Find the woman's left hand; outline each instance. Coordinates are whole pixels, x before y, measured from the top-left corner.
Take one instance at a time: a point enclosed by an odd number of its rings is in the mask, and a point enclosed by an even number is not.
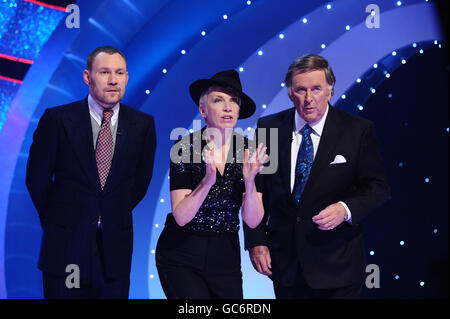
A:
[[[255,151],[249,160],[249,149],[245,150],[244,154],[243,173],[244,181],[251,181],[255,179],[256,174],[260,172],[264,166],[264,163],[268,157],[266,153],[267,147],[263,147],[263,143],[260,143]]]

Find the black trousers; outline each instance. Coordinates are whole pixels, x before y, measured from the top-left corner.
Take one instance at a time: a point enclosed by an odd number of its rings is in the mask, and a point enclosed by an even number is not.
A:
[[[280,283],[274,281],[274,291],[277,299],[359,299],[361,294],[362,286],[362,282],[348,286],[329,289],[315,289],[310,287],[305,280],[300,264],[297,268],[296,278],[294,284],[291,286],[285,286]]]
[[[212,298],[243,299],[239,238],[237,233],[218,235],[198,234],[186,231],[181,231],[177,229],[170,229],[166,227],[159,238],[156,251],[156,264],[161,284],[167,298],[172,299],[208,299]]]
[[[129,276],[122,278],[106,278],[105,271],[103,251],[102,232],[100,227],[97,231],[96,242],[93,248],[93,255],[89,281],[80,281],[80,288],[68,288],[66,285],[66,277],[54,275],[44,271],[43,278],[44,298],[49,299],[128,299],[130,281]],[[80,273],[84,270],[80,269]]]

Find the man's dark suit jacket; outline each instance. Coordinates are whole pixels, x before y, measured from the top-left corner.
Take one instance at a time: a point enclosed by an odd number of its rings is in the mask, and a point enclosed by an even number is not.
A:
[[[115,278],[130,275],[133,242],[132,219],[132,211],[146,193],[152,176],[154,156],[156,145],[155,127],[153,117],[121,104],[119,114],[116,140],[111,168],[104,189],[102,191],[97,169],[93,141],[93,132],[87,99],[69,104],[47,109],[41,118],[34,134],[27,165],[26,184],[34,204],[38,212],[43,232],[38,268],[56,275],[68,276],[65,272],[67,264],[79,265],[81,281],[89,281],[93,248],[96,242],[97,222],[101,215],[106,273],[108,277]]]
[[[272,260],[272,279],[288,286],[293,284],[298,265],[300,265],[309,286],[316,289],[326,289],[347,286],[362,280],[365,273],[365,260],[362,237],[362,222],[367,215],[386,200],[389,191],[372,122],[349,114],[330,106],[310,175],[299,203],[294,200],[290,189],[291,159],[291,146],[295,108],[262,118],[258,122],[258,128],[278,128],[278,168],[274,174],[258,175],[258,182],[263,184],[263,197],[265,217],[260,225],[252,230],[244,225],[246,250],[258,245],[265,245],[269,247]],[[334,229],[327,231],[319,230],[312,217],[328,206],[339,201],[345,202],[351,211],[352,224],[344,222]],[[329,165],[334,161],[336,155],[341,155],[346,158],[346,163]],[[270,153],[270,143],[267,151],[271,157],[277,155]]]

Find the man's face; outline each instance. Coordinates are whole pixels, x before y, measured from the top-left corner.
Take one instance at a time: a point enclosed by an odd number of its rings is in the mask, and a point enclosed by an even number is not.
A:
[[[89,85],[89,90],[90,94],[98,104],[105,108],[111,108],[122,100],[128,80],[128,73],[126,70],[126,63],[122,56],[118,53],[110,54],[101,51],[94,59],[91,70],[84,70],[83,76],[85,83]]]
[[[239,97],[233,94],[231,94],[217,88],[209,93],[205,100],[205,104],[200,103],[199,108],[201,114],[206,120],[208,127],[212,128],[212,127],[220,129],[233,128],[236,124],[237,120],[239,116]]]
[[[331,98],[331,89],[326,80],[325,71],[323,70],[315,70],[307,72],[295,74],[292,78],[292,84],[290,98],[294,105],[298,113],[307,123],[312,124],[320,120],[326,111],[328,103]]]

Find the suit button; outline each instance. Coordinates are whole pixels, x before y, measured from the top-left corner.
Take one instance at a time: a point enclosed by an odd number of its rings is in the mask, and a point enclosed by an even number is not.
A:
[[[296,217],[297,224],[298,223],[302,222],[301,221],[301,217]]]

